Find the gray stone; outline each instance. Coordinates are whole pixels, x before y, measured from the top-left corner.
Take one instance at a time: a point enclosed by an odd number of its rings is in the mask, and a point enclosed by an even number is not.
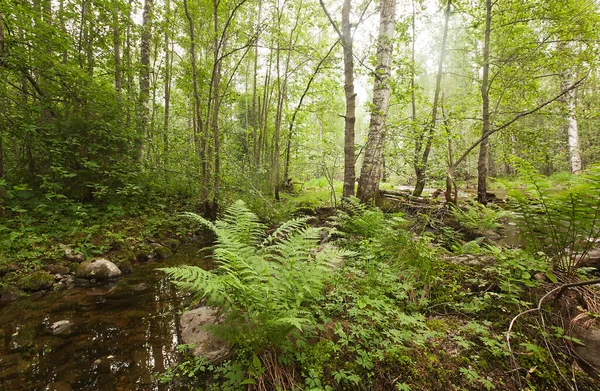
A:
[[[570,336],[579,339],[585,346],[575,345],[574,350],[578,357],[587,364],[594,368],[596,371],[600,371],[600,321],[592,317],[587,313],[582,313],[577,316],[571,321],[570,328]]]
[[[181,331],[182,339],[185,344],[194,344],[192,352],[193,356],[203,356],[215,363],[219,362],[228,357],[231,353],[231,348],[227,342],[215,336],[207,331],[203,326],[221,324],[224,320],[224,316],[218,316],[217,310],[207,307],[200,307],[200,308],[185,312],[181,315]]]
[[[98,259],[94,259],[86,261],[80,264],[77,270],[76,275],[77,278],[81,278],[99,280],[105,280],[115,278],[121,276],[121,272],[119,268],[113,263],[106,259],[102,258]]]
[[[55,322],[49,327],[51,334],[56,335],[68,335],[72,333],[72,329],[73,323],[68,320],[62,320]]]

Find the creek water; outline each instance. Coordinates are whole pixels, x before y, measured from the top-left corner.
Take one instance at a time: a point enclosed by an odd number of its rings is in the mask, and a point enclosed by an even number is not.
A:
[[[176,289],[157,268],[183,264],[195,264],[202,267],[208,267],[206,260],[198,255],[199,246],[183,245],[176,254],[164,261],[136,265],[132,274],[106,284],[90,287],[70,288],[66,290],[35,294],[18,300],[0,309],[0,390],[103,390],[170,390],[168,386],[158,384],[156,377],[178,359],[177,345],[181,342],[179,330],[179,314],[190,301],[188,297]]]

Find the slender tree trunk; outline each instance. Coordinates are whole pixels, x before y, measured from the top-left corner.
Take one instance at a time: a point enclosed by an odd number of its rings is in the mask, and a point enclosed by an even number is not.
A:
[[[342,11],[342,35],[344,66],[344,88],[346,103],[344,140],[344,176],[343,197],[352,197],[355,193],[355,143],[356,101],[356,94],[354,90],[354,71],[353,48],[353,41],[350,18],[351,8],[351,0],[344,0]]]
[[[435,87],[431,121],[424,131],[425,139],[425,147],[419,160],[419,156],[422,146],[422,138],[416,142],[414,167],[417,181],[413,196],[421,196],[426,182],[426,170],[428,162],[428,158],[432,147],[433,136],[437,126],[437,116],[439,97],[441,90],[441,85],[443,74],[443,66],[445,57],[449,22],[452,0],[448,0],[445,14],[445,18],[442,42]]]
[[[482,105],[482,117],[483,121],[482,132],[482,136],[488,135],[490,131],[489,85],[490,51],[491,20],[492,18],[492,0],[486,0],[486,21],[484,38],[483,57],[482,83],[481,87]],[[487,204],[487,167],[488,137],[484,137],[480,144],[478,163],[478,178],[477,197],[479,203]]]
[[[578,120],[577,121],[576,111],[577,89],[573,89],[563,97],[567,110],[567,130],[570,162],[571,172],[574,174],[578,174],[582,169],[582,160],[579,145]],[[569,78],[565,76],[563,83],[563,89],[567,87],[570,83]]]
[[[188,21],[190,40],[190,55],[192,71],[192,78],[194,101],[193,132],[194,138],[194,145],[197,156],[201,164],[201,200],[204,204],[208,199],[208,169],[205,157],[206,141],[202,134],[202,125],[200,99],[198,85],[197,68],[195,28],[193,20],[189,11],[187,0],[183,0],[185,14]]]
[[[260,103],[257,104],[257,86],[258,64],[258,59],[259,55],[258,48],[259,31],[261,19],[262,5],[262,1],[259,0],[259,4],[258,15],[255,29],[256,39],[254,58],[253,88],[252,107],[252,116],[253,138],[253,158],[254,166],[258,167],[260,159],[259,158],[260,148],[257,129]]]
[[[373,109],[371,115],[369,131],[364,160],[360,176],[357,196],[363,203],[372,200],[379,201],[379,183],[381,178],[386,129],[385,129],[390,93],[389,80],[393,45],[393,39],[395,24],[396,0],[381,0],[379,33],[377,54],[378,64],[375,73],[375,80],[373,94]]]
[[[135,102],[134,95],[134,86],[132,64],[131,45],[131,32],[132,18],[131,16],[133,4],[133,0],[129,0],[128,5],[127,12],[126,39],[125,45],[124,61],[126,69],[127,83],[126,88],[127,92],[126,121],[126,125],[129,129],[131,125],[131,113],[133,104],[131,103]],[[139,151],[136,150],[136,156]]]
[[[145,142],[144,138],[149,130],[150,118],[150,68],[151,52],[152,30],[153,6],[153,0],[144,0],[142,27],[140,50],[140,67],[139,78],[140,92],[139,101],[140,113],[138,133],[138,152],[137,160],[141,162],[144,158],[145,148]]]
[[[165,61],[164,84],[164,110],[163,133],[163,145],[164,161],[168,162],[169,146],[169,132],[170,110],[171,79],[172,59],[170,45],[171,45],[169,33],[170,29],[168,27],[165,30],[165,38],[164,42],[165,48]],[[165,1],[167,27],[171,21],[171,5],[170,0]]]
[[[113,18],[112,22],[113,36],[114,67],[115,77],[115,88],[119,102],[122,103],[122,76],[121,65],[120,42],[119,19],[119,6],[116,1],[113,7]]]

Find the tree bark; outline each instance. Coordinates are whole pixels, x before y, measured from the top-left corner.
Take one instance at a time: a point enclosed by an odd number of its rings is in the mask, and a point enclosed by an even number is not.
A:
[[[564,100],[567,110],[567,129],[569,153],[571,172],[574,174],[578,174],[582,169],[582,161],[579,144],[578,121],[576,111],[577,89],[575,88],[564,95]],[[568,77],[565,77],[562,84],[564,89],[570,82]]]
[[[386,131],[385,126],[390,94],[389,80],[393,45],[393,37],[395,25],[396,0],[382,0],[381,4],[379,32],[377,56],[378,60],[378,65],[376,69],[373,96],[373,109],[371,116],[368,137],[363,165],[361,171],[357,195],[362,202],[373,200],[378,201],[379,184],[381,176]]]
[[[338,34],[343,46],[344,72],[344,90],[346,103],[344,137],[344,174],[343,197],[349,197],[354,196],[354,192],[356,179],[355,168],[355,130],[356,94],[354,88],[354,63],[352,26],[350,20],[351,6],[351,0],[344,0],[342,8],[342,31],[340,31],[337,25],[333,20],[327,10],[322,0],[319,1],[330,22]]]
[[[481,83],[482,109],[482,118],[483,122],[482,129],[482,136],[487,135],[490,131],[489,85],[490,51],[491,20],[492,18],[492,0],[486,0],[486,21],[484,37],[483,56],[482,85]],[[487,164],[488,142],[488,136],[481,140],[480,145],[478,163],[478,176],[477,197],[478,203],[487,204]]]

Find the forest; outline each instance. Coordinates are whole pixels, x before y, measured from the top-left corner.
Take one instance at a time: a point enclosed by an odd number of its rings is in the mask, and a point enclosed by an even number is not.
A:
[[[600,390],[600,80],[599,61],[600,2],[589,0],[3,0],[0,5],[0,389],[15,390]]]

